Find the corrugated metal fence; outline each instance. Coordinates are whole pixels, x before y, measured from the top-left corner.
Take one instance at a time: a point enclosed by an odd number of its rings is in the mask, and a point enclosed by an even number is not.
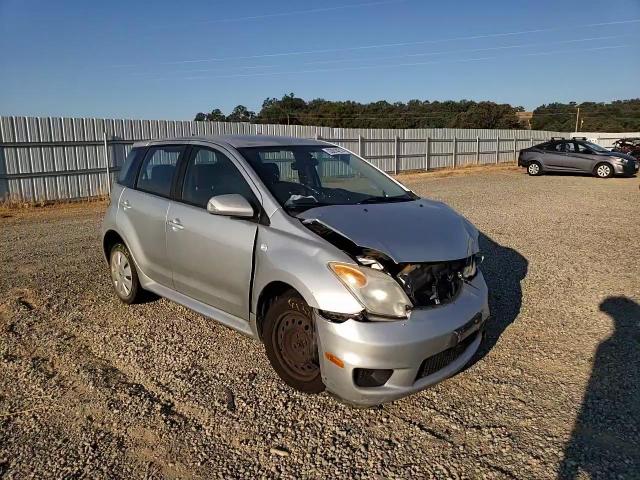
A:
[[[246,134],[269,134],[322,139],[338,144],[359,154],[383,170],[394,173],[411,170],[425,170],[474,164],[486,164],[515,161],[519,150],[554,136],[568,136],[568,133],[524,130],[450,129],[350,129],[323,127],[214,122],[36,117],[0,117],[0,199],[23,202],[60,200],[107,195],[110,182],[114,179],[133,143],[140,140],[195,135]],[[617,138],[615,134],[588,134],[605,136],[609,139]]]

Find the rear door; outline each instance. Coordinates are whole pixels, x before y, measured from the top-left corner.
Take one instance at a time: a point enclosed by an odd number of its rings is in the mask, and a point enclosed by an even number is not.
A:
[[[137,175],[133,188],[126,188],[120,197],[117,221],[118,230],[123,234],[139,270],[153,280],[167,287],[172,287],[172,271],[167,259],[166,244],[166,216],[169,208],[173,182],[176,176],[178,161],[185,150],[185,146],[153,146],[148,148]]]
[[[257,216],[251,219],[235,218],[210,214],[206,209],[207,202],[213,196],[227,194],[241,194],[253,205],[256,212],[261,208],[258,197],[229,155],[221,150],[202,146],[192,146],[189,157],[181,168],[183,175],[176,200],[169,208],[167,219],[167,251],[173,270],[173,281],[176,290],[192,298],[240,318],[249,319],[249,303],[254,247],[257,230]]]

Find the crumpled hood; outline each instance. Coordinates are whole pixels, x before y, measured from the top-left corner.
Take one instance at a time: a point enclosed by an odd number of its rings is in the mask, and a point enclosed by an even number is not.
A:
[[[437,262],[463,259],[478,251],[478,231],[469,221],[442,202],[420,199],[415,201],[374,204],[324,206],[307,210],[297,215],[304,223],[315,220],[336,231],[360,247],[372,249],[385,254],[397,263],[417,262]]]

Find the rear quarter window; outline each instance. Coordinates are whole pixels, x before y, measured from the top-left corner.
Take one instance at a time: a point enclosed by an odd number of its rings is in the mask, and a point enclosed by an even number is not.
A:
[[[136,177],[140,162],[144,154],[145,148],[132,148],[125,160],[120,170],[117,182],[118,183],[123,186],[133,188],[135,184]]]

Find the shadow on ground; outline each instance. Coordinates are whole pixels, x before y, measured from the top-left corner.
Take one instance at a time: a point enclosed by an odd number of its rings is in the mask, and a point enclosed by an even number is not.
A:
[[[640,305],[629,298],[620,296],[606,298],[600,305],[600,310],[608,314],[614,323],[614,333],[599,345],[593,359],[592,372],[570,440],[565,447],[564,458],[558,474],[558,479],[575,479],[583,472],[594,478],[640,478]]]
[[[486,327],[484,339],[479,350],[467,368],[474,364],[485,356],[495,345],[502,334],[516,319],[520,311],[522,303],[522,292],[521,283],[526,276],[528,269],[528,260],[514,249],[502,246],[483,233],[479,233],[480,252],[484,255],[484,260],[480,268],[485,278],[489,291],[489,303],[491,315]]]

